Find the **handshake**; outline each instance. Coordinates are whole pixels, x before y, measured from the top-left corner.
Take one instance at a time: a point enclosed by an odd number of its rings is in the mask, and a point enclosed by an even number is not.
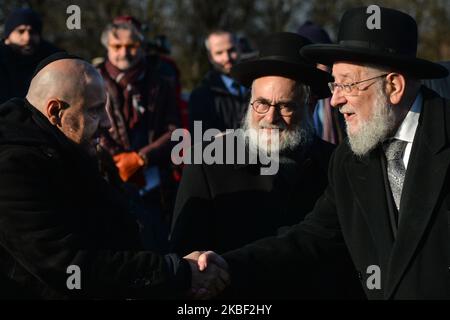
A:
[[[196,299],[210,299],[220,294],[230,283],[230,276],[228,270],[228,264],[221,256],[212,251],[201,252],[199,251],[195,251],[182,258],[188,261],[191,268],[192,275],[191,290],[189,293],[189,297]]]

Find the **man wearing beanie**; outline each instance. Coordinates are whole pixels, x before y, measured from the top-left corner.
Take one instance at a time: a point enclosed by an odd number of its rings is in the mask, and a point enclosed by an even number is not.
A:
[[[41,19],[37,13],[30,9],[21,8],[13,11],[7,18],[5,22],[3,38],[0,43],[0,103],[4,102],[13,97],[24,97],[27,91],[34,70],[40,61],[51,54],[59,51],[55,46],[42,39],[41,33],[42,29],[42,23]]]

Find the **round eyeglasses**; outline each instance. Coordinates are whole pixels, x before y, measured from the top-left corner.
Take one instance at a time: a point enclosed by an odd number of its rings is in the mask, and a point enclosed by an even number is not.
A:
[[[250,103],[254,111],[259,114],[266,114],[272,106],[277,109],[279,110],[280,115],[288,117],[292,115],[297,107],[297,104],[294,102],[280,102],[275,104],[271,104],[265,101],[260,100],[256,100]]]

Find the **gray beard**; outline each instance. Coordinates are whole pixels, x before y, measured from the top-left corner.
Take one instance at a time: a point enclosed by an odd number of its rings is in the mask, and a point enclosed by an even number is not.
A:
[[[363,156],[367,154],[375,148],[379,144],[389,137],[395,127],[395,120],[392,106],[389,104],[386,96],[380,88],[373,103],[372,110],[372,118],[361,123],[358,132],[350,135],[348,125],[346,128],[351,149],[356,156]]]
[[[274,135],[274,138],[279,138],[279,143],[274,145],[268,141],[266,136],[263,131],[259,129],[258,125],[254,125],[252,119],[252,109],[249,107],[245,116],[243,126],[247,138],[246,140],[250,151],[256,153],[260,150],[269,153],[276,153],[280,154],[287,151],[294,150],[299,147],[311,143],[313,136],[313,129],[311,125],[307,120],[303,120],[292,129],[280,130],[284,128],[280,128],[279,135]]]

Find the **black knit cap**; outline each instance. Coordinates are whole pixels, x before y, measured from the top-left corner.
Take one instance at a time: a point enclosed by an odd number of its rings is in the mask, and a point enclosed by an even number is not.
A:
[[[32,77],[34,78],[41,70],[51,63],[52,63],[58,60],[67,59],[76,59],[84,61],[86,61],[80,57],[70,54],[64,51],[62,51],[53,54],[40,61],[34,72]]]
[[[34,11],[30,9],[26,8],[21,8],[13,11],[7,18],[5,22],[4,29],[4,38],[7,38],[13,30],[17,27],[21,25],[30,25],[40,36],[42,29],[42,21],[39,15]]]

